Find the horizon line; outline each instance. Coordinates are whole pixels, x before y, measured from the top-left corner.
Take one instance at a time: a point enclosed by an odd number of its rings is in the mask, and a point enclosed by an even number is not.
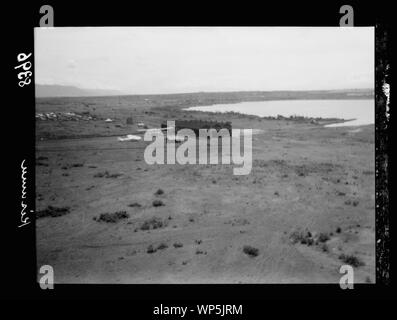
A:
[[[287,89],[265,90],[234,90],[226,91],[222,90],[218,91],[193,91],[183,92],[161,93],[128,93],[115,89],[94,89],[82,88],[71,85],[45,84],[38,83],[34,85],[36,86],[40,85],[49,86],[72,87],[80,90],[97,91],[114,91],[115,94],[94,95],[70,96],[42,96],[38,97],[35,95],[36,98],[49,98],[86,97],[95,97],[120,96],[118,97],[127,96],[149,96],[172,95],[195,94],[228,93],[253,93],[257,92],[259,93],[282,92],[317,92],[346,91],[344,92],[353,91],[369,91],[374,92],[376,88],[357,88],[335,89],[312,89],[314,90],[306,89]],[[117,94],[118,90],[121,94]]]

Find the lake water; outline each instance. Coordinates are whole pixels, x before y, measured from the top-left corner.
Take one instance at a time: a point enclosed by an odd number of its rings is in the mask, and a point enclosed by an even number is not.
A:
[[[366,100],[286,100],[245,102],[232,104],[219,104],[208,106],[200,106],[187,108],[186,110],[190,110],[212,112],[234,112],[265,117],[269,116],[276,117],[280,115],[287,117],[296,115],[297,116],[329,118],[336,118],[348,120],[355,119],[347,122],[327,125],[327,127],[350,126],[356,126],[361,125],[374,124],[374,99]]]

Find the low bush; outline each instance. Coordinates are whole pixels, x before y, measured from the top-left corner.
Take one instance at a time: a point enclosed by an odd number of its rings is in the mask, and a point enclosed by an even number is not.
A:
[[[145,221],[144,221],[140,228],[140,229],[144,231],[154,229],[158,229],[166,226],[167,225],[166,222],[159,218],[155,217],[152,218]]]
[[[70,212],[70,208],[68,207],[60,207],[48,206],[46,209],[36,212],[36,216],[37,218],[50,217],[57,217],[62,216],[69,213]]]
[[[246,245],[246,246],[243,247],[243,252],[248,255],[252,257],[255,257],[259,255],[259,249],[256,248],[251,246]]]
[[[354,267],[358,267],[363,266],[366,264],[357,257],[353,255],[340,254],[339,259],[343,261],[345,263]]]
[[[119,212],[110,213],[106,213],[100,214],[100,215],[97,219],[95,216],[94,220],[95,220],[98,222],[115,223],[123,219],[129,218],[129,216],[126,211],[117,211]]]
[[[154,200],[152,204],[153,204],[154,207],[158,207],[166,205],[162,202],[164,201],[158,200]]]
[[[176,242],[172,245],[176,248],[184,247],[182,246],[184,245],[180,242]]]
[[[137,208],[142,207],[142,205],[136,202],[130,204],[127,206],[132,207],[139,207]]]

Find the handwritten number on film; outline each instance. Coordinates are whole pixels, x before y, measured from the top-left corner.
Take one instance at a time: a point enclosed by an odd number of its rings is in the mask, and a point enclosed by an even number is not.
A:
[[[30,70],[32,66],[32,62],[28,61],[32,54],[30,53],[26,55],[25,53],[22,53],[18,54],[17,59],[18,63],[22,63],[17,66],[13,68],[15,69],[19,69],[17,70],[20,71],[17,76],[20,81],[18,83],[19,86],[22,87],[31,83],[31,79],[32,73]]]

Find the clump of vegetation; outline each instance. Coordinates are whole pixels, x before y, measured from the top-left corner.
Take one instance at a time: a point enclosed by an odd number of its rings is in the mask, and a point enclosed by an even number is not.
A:
[[[158,189],[155,193],[156,197],[157,196],[164,194],[164,191],[162,189]]]
[[[161,243],[157,248],[157,250],[162,250],[168,248],[168,245],[165,243]]]
[[[293,232],[292,232],[290,236],[290,239],[293,244],[299,243],[303,244],[312,245],[314,241],[314,240],[311,233],[309,231],[297,230]]]
[[[343,261],[345,263],[354,267],[358,267],[363,266],[366,264],[357,257],[353,255],[340,254],[339,259]]]
[[[142,230],[147,231],[145,230],[158,229],[164,227],[167,225],[166,221],[163,221],[162,219],[155,217],[152,218],[145,221],[144,221],[140,228]]]
[[[72,167],[82,167],[85,165],[82,163],[75,163],[70,166]]]
[[[40,156],[35,160],[39,161],[48,160],[48,157],[42,156]]]
[[[94,175],[95,178],[101,178],[105,176],[105,175],[109,173],[106,171],[104,172],[99,172],[95,174]]]
[[[329,240],[330,238],[328,234],[326,233],[320,233],[318,237],[318,241],[321,243],[323,243]]]
[[[107,213],[99,214],[101,215],[97,218],[98,217],[94,217],[94,220],[98,222],[115,223],[123,219],[129,218],[129,216],[126,211],[119,211],[117,212],[111,213]]]
[[[255,257],[259,255],[259,249],[256,248],[248,245],[245,245],[243,248],[243,252],[248,255],[252,257]]]
[[[168,246],[166,243],[161,243],[156,247],[152,246],[154,245],[149,245],[147,249],[147,253],[152,254],[150,253],[154,253],[159,250],[163,250],[169,247]]]
[[[355,208],[359,203],[359,201],[355,200],[353,200],[353,201],[349,199],[350,200],[346,200],[344,203],[347,205],[353,205]]]
[[[39,166],[43,166],[48,167],[48,164],[40,161],[36,162],[36,165]]]
[[[152,204],[153,204],[154,208],[155,207],[165,206],[164,202],[160,200],[154,200]]]
[[[289,237],[290,241],[294,244],[298,243],[308,245],[308,246],[315,245],[320,245],[320,250],[321,248],[324,252],[328,252],[328,249],[325,249],[324,245],[329,239],[330,241],[330,234],[323,232],[318,234],[313,232],[313,235],[310,231],[306,230],[300,230],[300,229],[292,232]]]
[[[48,206],[46,209],[36,212],[36,216],[37,218],[50,217],[57,217],[62,216],[69,213],[70,212],[70,208],[68,207],[60,207]]]
[[[136,202],[130,204],[127,206],[132,207],[139,207],[137,208],[142,207],[142,205]]]
[[[176,242],[172,245],[176,248],[184,247],[182,246],[184,245],[180,242]]]
[[[342,229],[341,231],[341,227],[337,227],[336,232],[337,233],[341,233]]]
[[[101,178],[103,177],[108,178],[116,178],[120,176],[122,176],[122,174],[118,173],[111,174],[107,171],[103,171],[105,172],[99,172],[94,175],[95,178]]]

